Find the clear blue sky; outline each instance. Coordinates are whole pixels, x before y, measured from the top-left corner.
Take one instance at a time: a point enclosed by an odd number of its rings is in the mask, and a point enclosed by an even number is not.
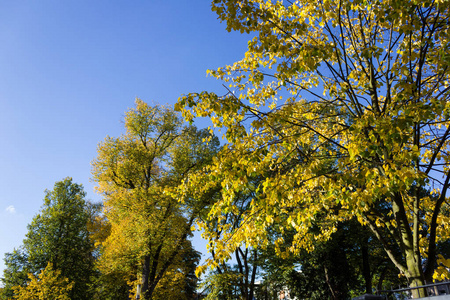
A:
[[[45,189],[52,189],[55,182],[69,176],[76,182],[84,185],[88,200],[100,201],[100,197],[93,192],[93,185],[90,181],[90,163],[96,155],[96,146],[106,135],[117,136],[122,133],[124,112],[134,105],[134,98],[138,97],[150,103],[173,104],[181,94],[205,90],[215,91],[220,94],[226,92],[219,81],[206,77],[206,70],[223,66],[241,58],[246,49],[248,37],[235,33],[228,33],[210,9],[210,1],[164,0],[144,1],[89,1],[85,0],[69,1],[54,0],[30,1],[5,0],[0,2],[0,263],[0,276],[2,276],[4,254],[21,245],[29,224],[42,205]]]

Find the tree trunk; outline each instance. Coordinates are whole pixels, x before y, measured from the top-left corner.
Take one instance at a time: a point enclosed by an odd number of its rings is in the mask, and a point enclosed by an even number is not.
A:
[[[368,242],[368,238],[365,238],[362,245],[361,246],[363,265],[362,272],[363,270],[363,275],[365,282],[365,289],[367,294],[371,294],[372,292],[372,278],[369,261]]]
[[[156,284],[151,284],[153,285],[150,285],[148,289],[144,295],[145,295],[144,299],[147,300],[151,299],[154,291],[156,287]]]
[[[424,276],[421,264],[421,257],[419,247],[419,197],[415,194],[413,205],[414,212],[413,219],[413,229],[411,229],[408,217],[405,209],[403,200],[401,195],[397,193],[394,198],[392,205],[393,212],[398,225],[400,240],[399,240],[402,252],[405,258],[406,264],[406,268],[403,267],[403,271],[409,283],[410,288],[424,285]],[[426,296],[426,289],[414,289],[412,292],[414,298],[417,298]]]
[[[147,292],[149,287],[149,283],[150,265],[150,256],[148,255],[147,254],[144,258],[144,262],[142,268],[142,284],[140,296],[141,300],[142,298],[142,294],[147,300]]]
[[[239,246],[235,251],[235,255],[238,265],[239,273],[245,276],[242,262],[241,261],[240,254],[239,250],[240,250]],[[240,278],[242,279],[239,279],[239,287],[241,295],[242,298],[246,300],[247,300],[247,293],[246,288],[244,282],[244,278]],[[244,256],[243,257],[244,259]]]
[[[326,282],[330,290],[332,297],[333,300],[339,300],[335,293],[334,288],[329,277],[328,269],[324,263],[324,273]]]
[[[379,280],[377,286],[377,293],[383,289],[382,287],[384,279],[386,275],[388,268],[388,266],[385,266],[382,271],[380,275]]]
[[[255,283],[257,268],[257,251],[255,250],[253,250],[253,254],[254,256],[253,261],[253,265],[251,278],[250,287],[250,300],[253,300],[254,296]]]
[[[423,273],[420,262],[420,255],[415,255],[414,251],[410,251],[406,253],[407,274],[405,274],[408,280],[410,287],[416,287],[425,285]],[[412,290],[412,294],[414,298],[418,298],[428,296],[425,288],[420,289],[416,289]]]

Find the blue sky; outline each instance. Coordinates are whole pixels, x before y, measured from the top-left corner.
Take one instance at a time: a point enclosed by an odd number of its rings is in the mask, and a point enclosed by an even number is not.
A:
[[[190,92],[208,90],[222,94],[226,92],[219,81],[206,76],[206,70],[230,64],[242,57],[246,49],[248,37],[237,33],[228,33],[211,10],[209,1],[160,0],[148,1],[63,1],[59,0],[25,1],[0,1],[0,162],[0,277],[4,266],[4,254],[21,245],[27,231],[26,226],[38,212],[43,201],[45,189],[52,189],[55,182],[69,176],[76,182],[84,185],[88,200],[100,201],[100,197],[93,192],[93,184],[90,180],[90,162],[95,158],[97,144],[107,136],[118,136],[124,131],[122,122],[125,110],[134,106],[135,96],[149,103],[174,104],[180,95]],[[197,241],[198,250],[204,250]]]

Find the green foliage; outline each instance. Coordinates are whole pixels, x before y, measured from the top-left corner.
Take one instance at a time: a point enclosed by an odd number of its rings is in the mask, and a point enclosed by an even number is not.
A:
[[[257,291],[258,299],[273,299],[284,287],[290,292],[290,296],[302,299],[349,299],[366,293],[372,294],[377,290],[387,289],[406,283],[405,278],[399,278],[394,265],[390,262],[381,245],[367,228],[363,227],[355,220],[351,220],[338,225],[338,230],[332,234],[329,240],[322,242],[317,242],[313,252],[302,251],[297,255],[292,255],[282,258],[276,255],[275,245],[271,244],[260,250],[259,258],[261,262],[261,285]],[[289,247],[295,232],[285,232],[283,238],[285,243],[279,247]],[[272,239],[276,239],[277,235],[273,234]]]
[[[56,182],[52,191],[46,191],[43,205],[39,214],[36,215],[28,226],[28,232],[23,242],[23,248],[11,254],[7,254],[5,260],[7,268],[4,272],[5,291],[11,296],[10,286],[15,285],[25,286],[24,273],[38,274],[50,263],[54,269],[61,273],[62,277],[66,278],[74,284],[69,293],[70,299],[91,299],[92,291],[90,287],[92,276],[94,276],[94,245],[89,236],[88,223],[92,216],[89,206],[85,200],[85,193],[82,186],[72,182],[72,178],[67,178],[62,181]]]
[[[200,253],[193,249],[191,242],[187,239],[181,248],[178,255],[168,270],[166,275],[161,280],[158,284],[152,296],[152,299],[159,300],[192,300],[196,298],[197,281],[198,280],[195,274],[195,271],[201,257]]]
[[[257,288],[256,283],[256,278],[259,268],[262,263],[259,257],[259,250],[238,248],[237,247],[234,258],[236,262],[232,267],[227,263],[221,262],[216,265],[206,276],[201,286],[205,293],[207,293],[206,299],[225,299],[223,300],[242,299],[249,300],[253,299]]]
[[[239,282],[240,284],[242,274],[235,271],[229,270],[227,272],[221,273],[214,272],[207,275],[204,281],[201,286],[206,294],[206,300],[211,300],[215,299],[222,300],[233,300],[242,299],[242,296],[239,291]]]
[[[5,268],[3,272],[3,276],[1,279],[3,287],[0,293],[0,299],[4,300],[12,298],[14,295],[13,287],[18,285],[23,286],[27,284],[28,278],[28,274],[30,271],[28,265],[28,261],[26,251],[23,247],[19,248],[10,253],[6,253],[4,258],[5,264]]]
[[[128,299],[131,292],[130,288],[122,273],[109,273],[107,274],[99,272],[99,274],[93,278],[92,282],[92,286],[93,292],[92,300],[123,300]]]

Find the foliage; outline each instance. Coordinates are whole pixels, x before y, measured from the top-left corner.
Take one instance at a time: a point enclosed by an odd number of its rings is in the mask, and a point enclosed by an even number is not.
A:
[[[434,279],[441,281],[446,279],[449,278],[450,260],[450,259],[446,259],[441,255],[439,255],[437,262],[438,263],[438,267],[434,275],[433,276]]]
[[[128,283],[124,278],[122,273],[110,273],[106,274],[99,272],[99,274],[93,278],[92,284],[93,290],[92,300],[121,300],[128,299],[131,292]]]
[[[56,182],[53,191],[47,191],[41,211],[33,220],[29,226],[24,245],[29,255],[28,259],[32,270],[35,272],[45,267],[48,262],[52,263],[54,268],[61,271],[61,275],[67,278],[75,284],[70,294],[71,298],[84,299],[90,299],[89,284],[94,267],[92,254],[94,246],[89,236],[88,225],[90,218],[87,202],[84,200],[85,194],[81,185],[72,182],[72,178],[67,178],[62,181]]]
[[[332,234],[329,240],[317,243],[313,252],[302,251],[299,255],[283,259],[276,257],[274,247],[268,247],[264,254],[266,262],[263,267],[265,271],[264,280],[264,285],[270,285],[279,288],[286,287],[290,292],[291,296],[310,299],[349,299],[364,294],[372,294],[377,290],[381,290],[383,286],[390,288],[390,284],[405,284],[404,278],[399,279],[395,270],[395,266],[389,261],[380,244],[367,229],[361,226],[353,220],[338,224],[338,230]],[[286,245],[288,247],[291,233],[285,235]]]
[[[390,289],[389,283],[404,283],[404,277],[401,281],[397,276],[394,265],[390,263],[381,246],[366,229],[353,220],[339,224],[337,231],[326,242],[317,242],[314,251],[310,252],[303,250],[299,254],[281,258],[276,255],[276,246],[272,243],[259,251],[259,256],[261,271],[259,275],[261,281],[256,291],[257,299],[269,299],[276,298],[282,290],[289,291],[290,296],[302,299],[343,299],[352,298],[367,293],[372,295],[384,283]],[[295,232],[285,232],[283,238],[285,242],[277,247],[289,247]],[[277,239],[277,233],[273,232],[271,239]],[[366,273],[370,278],[367,284]],[[367,264],[363,263],[367,259]],[[386,276],[390,274],[395,276]]]
[[[5,264],[5,268],[3,271],[3,276],[1,279],[3,287],[0,291],[0,299],[4,300],[11,299],[14,295],[13,287],[18,285],[25,286],[28,280],[28,273],[30,272],[28,266],[28,261],[26,251],[22,246],[18,249],[14,249],[14,251],[10,253],[6,253],[4,258]]]
[[[259,249],[255,248],[249,247],[244,243],[234,249],[233,258],[236,262],[231,269],[225,262],[229,259],[220,252],[216,252],[214,245],[217,241],[221,241],[223,237],[233,233],[236,228],[242,221],[242,214],[249,206],[252,199],[252,190],[246,189],[235,195],[233,210],[224,210],[222,214],[218,216],[209,214],[199,216],[199,222],[203,228],[207,227],[207,230],[203,232],[203,238],[207,239],[208,243],[208,249],[212,256],[206,260],[206,264],[198,268],[197,273],[205,272],[209,265],[211,271],[203,285],[206,289],[210,291],[208,298],[213,299],[215,295],[225,299],[226,298],[253,299],[256,286],[255,281],[261,262],[259,258]],[[209,192],[212,204],[214,204],[220,194],[220,186],[216,181],[205,183],[209,185]],[[258,178],[252,178],[251,181],[258,182]],[[212,206],[208,206],[208,213]]]
[[[257,250],[243,247],[238,247],[235,251],[233,259],[237,262],[231,267],[228,263],[216,261],[215,265],[206,276],[201,285],[203,289],[207,294],[206,299],[225,299],[229,300],[234,299],[254,299],[256,287],[256,277],[261,263],[259,259],[259,253]],[[214,261],[214,252],[212,252],[213,258]]]
[[[88,223],[93,214],[89,204],[84,200],[85,194],[82,186],[72,182],[72,178],[67,178],[61,181],[56,182],[52,191],[46,191],[43,205],[39,214],[36,215],[28,226],[28,232],[23,242],[23,247],[18,251],[6,255],[5,261],[7,267],[4,273],[5,292],[12,296],[11,284],[24,286],[26,282],[23,275],[27,273],[37,274],[50,263],[54,269],[61,273],[62,277],[66,278],[74,284],[70,291],[69,297],[79,299],[91,299],[90,283],[94,272],[94,245],[89,236]]]
[[[153,299],[168,300],[186,300],[195,299],[198,278],[195,275],[195,270],[201,257],[200,253],[194,250],[190,241],[187,240],[184,244],[179,254],[173,263],[171,267],[167,270],[167,274],[163,277],[157,286],[153,295]]]
[[[117,272],[122,274],[130,283],[137,280],[142,282],[142,294],[149,300],[158,284],[174,264],[191,232],[191,225],[208,200],[197,201],[188,196],[183,199],[177,198],[176,188],[188,174],[200,170],[205,162],[217,151],[218,141],[213,139],[209,144],[202,141],[211,137],[206,130],[198,130],[192,126],[183,126],[181,120],[173,110],[162,106],[151,107],[137,98],[135,108],[128,111],[125,118],[126,133],[118,138],[107,137],[99,146],[97,159],[93,163],[93,178],[98,184],[97,190],[104,196],[104,213],[111,227],[110,234],[102,244],[102,257],[99,268],[106,274]]]
[[[436,243],[449,239],[449,216],[440,213],[449,205],[446,196],[450,180],[449,165],[450,107],[449,68],[450,26],[448,20],[450,3],[446,1],[426,1],[332,0],[312,1],[214,0],[212,6],[228,29],[255,34],[243,59],[231,65],[208,73],[229,83],[230,91],[224,98],[208,92],[190,94],[181,98],[177,105],[188,121],[197,116],[209,116],[215,126],[226,128],[225,136],[230,144],[224,148],[204,178],[189,182],[201,193],[208,181],[221,182],[223,198],[213,206],[210,215],[219,216],[225,211],[233,209],[233,199],[236,193],[249,188],[255,192],[254,200],[243,215],[238,229],[215,244],[217,250],[229,254],[243,241],[255,245],[267,243],[266,228],[277,223],[281,231],[292,227],[296,232],[290,251],[313,250],[316,241],[328,239],[337,228],[337,224],[356,216],[361,224],[368,225],[383,245],[387,254],[400,272],[408,278],[412,286],[423,283],[424,278],[431,279],[436,261]],[[308,232],[318,215],[326,215],[317,234]],[[252,186],[248,178],[269,172],[259,186]],[[402,256],[399,260],[394,254],[395,249],[401,249]],[[422,195],[422,190],[431,190],[433,197]],[[427,259],[426,267],[422,270],[422,258]]]
[[[242,296],[239,292],[239,284],[241,281],[242,274],[240,274],[235,270],[227,270],[224,272],[212,272],[207,275],[204,281],[201,286],[206,294],[206,300],[212,300],[216,299],[221,300],[235,300],[242,299]]]
[[[69,296],[74,284],[73,282],[69,282],[68,278],[62,276],[60,271],[54,269],[52,264],[49,262],[45,269],[43,269],[37,277],[32,274],[29,274],[29,281],[26,286],[16,286],[13,288],[15,292],[17,300],[45,300],[49,299],[60,300],[67,300],[74,299]]]
[[[92,277],[91,287],[92,289],[92,300],[117,300],[128,299],[130,293],[130,289],[127,282],[121,272],[114,272],[106,274],[99,271],[99,262],[102,252],[102,244],[110,234],[111,227],[106,218],[101,212],[103,208],[102,203],[90,204],[89,202],[88,209],[90,216],[87,226],[91,240],[95,246],[93,253],[95,260],[95,271]]]

